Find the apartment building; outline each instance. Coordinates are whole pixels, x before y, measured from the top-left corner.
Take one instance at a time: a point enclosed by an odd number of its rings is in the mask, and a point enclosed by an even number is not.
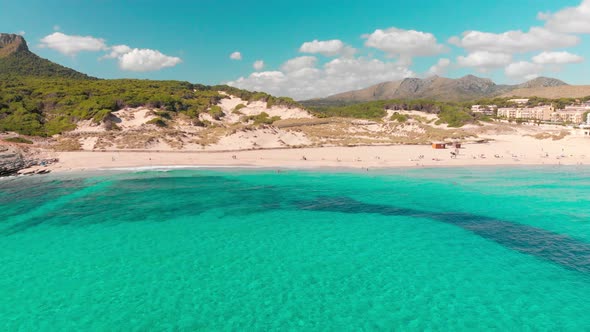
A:
[[[491,116],[496,114],[496,110],[498,109],[497,105],[472,105],[471,110],[474,113],[478,113]]]
[[[548,121],[552,120],[551,114],[556,110],[551,106],[536,106],[538,107],[526,108],[499,108],[497,114],[498,117],[509,119],[536,120],[543,121]]]
[[[555,112],[551,115],[551,121],[556,122],[562,122],[576,124],[580,124],[584,122],[584,114],[589,111],[587,109],[571,108],[567,108],[563,110],[559,110]]]

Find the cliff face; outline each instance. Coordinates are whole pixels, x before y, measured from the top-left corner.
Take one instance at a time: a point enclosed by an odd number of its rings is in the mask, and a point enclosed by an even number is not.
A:
[[[0,176],[7,176],[17,174],[18,171],[25,168],[29,166],[25,159],[23,154],[21,150],[15,147],[9,146],[4,146],[0,145]]]
[[[29,51],[27,44],[25,40],[22,36],[13,34],[8,34],[0,33],[0,57],[5,57],[15,53],[21,52],[25,52]]]

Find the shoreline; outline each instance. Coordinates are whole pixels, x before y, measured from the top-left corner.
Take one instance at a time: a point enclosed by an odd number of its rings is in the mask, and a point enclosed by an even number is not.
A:
[[[232,151],[137,151],[89,151],[53,152],[60,162],[36,169],[46,169],[56,173],[95,170],[150,169],[217,168],[286,169],[353,169],[424,168],[492,166],[535,166],[590,165],[590,140],[586,139],[571,138],[557,141],[519,137],[517,138],[478,144],[466,144],[460,149],[457,157],[452,156],[453,149],[434,149],[430,146],[424,145],[365,146],[357,147],[324,147],[281,149],[267,149]]]
[[[404,166],[373,168],[368,169],[348,167],[308,167],[304,168],[294,167],[274,167],[243,165],[239,166],[229,165],[190,165],[164,166],[160,165],[116,168],[95,168],[64,170],[60,170],[43,174],[23,174],[0,177],[0,182],[21,179],[42,179],[41,175],[49,176],[48,180],[53,177],[82,178],[97,176],[124,175],[136,174],[142,172],[165,173],[172,171],[201,171],[224,172],[264,173],[287,174],[291,172],[338,174],[377,175],[389,175],[402,174],[406,171],[435,171],[477,171],[518,170],[553,170],[590,171],[590,163],[586,164],[507,164],[467,165],[440,165],[419,167],[411,166]]]

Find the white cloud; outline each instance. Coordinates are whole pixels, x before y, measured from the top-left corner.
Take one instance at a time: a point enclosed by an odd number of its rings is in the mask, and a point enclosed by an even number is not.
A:
[[[384,62],[380,60],[365,57],[357,58],[337,58],[325,64],[321,67],[317,67],[317,59],[313,57],[298,57],[285,62],[279,71],[256,72],[247,77],[242,77],[227,84],[250,90],[264,91],[276,95],[290,96],[296,99],[305,99],[325,96],[345,91],[363,88],[385,81],[397,80],[415,75],[410,69],[393,62]]]
[[[118,59],[118,64],[120,69],[130,71],[135,71],[139,72],[159,70],[168,67],[174,66],[182,62],[181,58],[168,56],[156,50],[132,48],[126,45],[115,45],[108,48],[110,53],[98,59]]]
[[[313,56],[302,56],[295,58],[291,59],[284,63],[281,67],[282,71],[289,73],[298,71],[299,70],[307,68],[314,68],[317,62],[317,58]]]
[[[450,67],[451,62],[449,59],[445,58],[440,58],[437,63],[431,67],[429,69],[427,73],[429,76],[438,75],[443,75],[447,72],[449,65]]]
[[[412,30],[405,30],[392,27],[385,30],[377,29],[372,33],[361,36],[366,39],[365,46],[375,48],[386,52],[389,56],[396,57],[400,57],[403,63],[410,64],[412,57],[421,56],[432,56],[441,53],[445,51],[445,47],[437,42],[436,38],[433,34]]]
[[[61,53],[69,56],[73,56],[82,51],[99,51],[107,49],[104,39],[87,36],[67,35],[60,32],[56,32],[41,39],[40,47],[53,49]]]
[[[503,67],[511,63],[513,57],[509,54],[501,53],[496,53],[485,51],[475,51],[477,52],[470,53],[466,56],[461,56],[457,57],[457,64],[462,67],[473,67],[483,72],[493,68]]]
[[[58,31],[62,29],[61,28],[59,25],[54,25],[53,28],[54,31]]]
[[[253,68],[258,71],[262,70],[264,68],[264,64],[265,65],[263,60],[258,60],[253,63]]]
[[[529,62],[525,61],[519,61],[521,62],[512,63],[508,65],[505,69],[505,74],[509,77],[515,79],[523,79],[530,80],[538,77],[543,70],[543,66],[542,65]]]
[[[509,31],[502,33],[492,33],[477,31],[468,31],[464,32],[461,38],[457,37],[453,37],[449,39],[449,43],[466,49],[471,52],[484,51],[496,53],[506,53],[510,54],[517,53],[524,53],[534,51],[561,48],[577,45],[580,41],[580,37],[555,32],[539,27],[532,27],[527,33],[520,30]]]
[[[555,13],[540,13],[536,16],[541,20],[546,21],[546,28],[556,31],[572,33],[590,33],[590,0],[583,0],[578,7],[567,7]]]
[[[109,48],[111,52],[108,54],[100,58],[101,59],[113,59],[121,57],[123,55],[132,51],[132,50],[133,49],[126,45],[115,45]]]
[[[573,54],[565,51],[561,52],[544,52],[533,57],[532,59],[534,63],[539,64],[555,64],[559,65],[560,64],[579,63],[584,61],[584,58],[578,55]]]
[[[352,56],[356,51],[355,49],[345,44],[340,40],[335,39],[333,40],[321,41],[315,40],[308,42],[303,43],[299,49],[299,52],[303,53],[320,54],[330,57],[337,56]]]
[[[240,52],[236,51],[232,53],[231,52],[230,59],[233,60],[242,60],[242,54]]]
[[[17,34],[21,36],[23,36],[27,33],[26,32],[22,30],[17,33]]]
[[[159,70],[168,67],[172,67],[182,62],[180,58],[165,55],[156,50],[146,49],[139,49],[135,48],[128,52],[119,56],[119,66],[122,70],[135,71],[141,72]]]

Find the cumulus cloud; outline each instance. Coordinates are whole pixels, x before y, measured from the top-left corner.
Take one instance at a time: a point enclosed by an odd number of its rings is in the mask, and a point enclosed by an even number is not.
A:
[[[289,73],[295,72],[302,69],[315,67],[317,62],[317,58],[313,56],[300,56],[302,57],[297,57],[289,60],[284,63],[281,67],[282,71]]]
[[[555,31],[571,33],[590,33],[590,0],[583,0],[578,7],[567,7],[555,13],[540,13],[536,16],[542,20],[546,21],[546,26],[547,28]]]
[[[438,61],[435,65],[431,66],[427,72],[428,76],[439,75],[443,75],[447,72],[449,65],[450,67],[451,62],[448,58],[442,58],[438,60]]]
[[[182,62],[181,58],[164,55],[158,50],[131,48],[127,45],[115,45],[107,49],[111,52],[98,59],[118,59],[119,68],[123,70],[140,72],[160,70],[161,69],[174,66]]]
[[[26,32],[22,30],[17,33],[17,34],[21,36],[23,36],[27,33]]]
[[[576,45],[581,41],[579,37],[552,31],[539,27],[532,27],[527,33],[520,30],[509,31],[502,33],[492,33],[477,31],[468,31],[464,32],[461,38],[457,37],[453,37],[449,39],[449,43],[466,49],[471,52],[484,51],[495,53],[506,53],[511,54],[568,47]]]
[[[359,58],[337,58],[317,68],[317,59],[313,57],[299,57],[286,61],[281,67],[281,71],[256,72],[228,83],[230,85],[249,90],[265,91],[275,95],[289,96],[299,100],[317,97],[322,97],[341,92],[362,88],[385,81],[397,80],[415,75],[410,69],[393,62],[386,62],[376,59],[363,57]]]
[[[349,56],[353,55],[356,51],[355,49],[345,44],[340,40],[335,39],[324,41],[314,40],[310,42],[306,42],[301,45],[298,52],[304,53],[317,54],[321,54],[328,57],[339,56]]]
[[[584,58],[578,55],[573,54],[565,51],[561,52],[543,52],[537,55],[532,58],[533,62],[537,64],[555,64],[557,65],[562,64],[579,63],[584,61]]]
[[[124,54],[119,56],[119,67],[123,70],[142,72],[159,70],[168,67],[172,67],[182,62],[180,58],[165,55],[156,50],[146,49],[138,49],[136,48]]]
[[[240,52],[236,51],[232,53],[231,52],[230,59],[233,60],[242,60],[242,54]]]
[[[457,57],[457,64],[462,67],[472,67],[484,72],[492,68],[503,67],[511,63],[512,57],[510,54],[490,52],[486,51],[476,51],[465,56],[461,56]]]
[[[123,55],[131,51],[133,49],[126,45],[116,45],[109,48],[110,49],[110,53],[100,58],[101,59],[113,59],[118,58]]]
[[[377,29],[372,33],[361,36],[366,39],[365,46],[375,48],[383,51],[392,57],[399,57],[404,63],[410,63],[412,57],[421,56],[431,56],[439,54],[445,51],[445,47],[437,42],[436,38],[433,34],[429,33],[412,30],[405,30],[392,27],[385,30]]]
[[[56,32],[41,39],[41,43],[38,47],[53,49],[65,55],[74,56],[78,53],[84,51],[99,51],[108,49],[104,39],[87,36],[67,35],[60,32]]]
[[[253,68],[258,71],[262,70],[264,68],[264,64],[265,65],[263,60],[258,60],[253,63]]]
[[[505,69],[505,74],[509,77],[515,79],[523,79],[530,80],[540,76],[540,73],[544,70],[542,65],[525,61],[519,61],[521,62],[512,63],[508,65]]]

